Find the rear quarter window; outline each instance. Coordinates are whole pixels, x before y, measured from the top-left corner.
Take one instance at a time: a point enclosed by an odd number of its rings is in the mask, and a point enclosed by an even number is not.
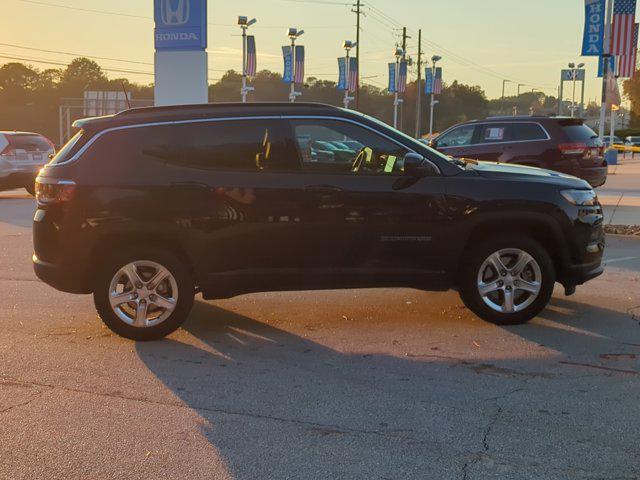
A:
[[[547,140],[548,137],[542,126],[536,123],[520,123],[512,125],[512,130],[513,141],[524,141]]]
[[[598,135],[589,127],[583,123],[572,120],[559,121],[560,126],[570,142],[575,143],[583,143],[592,146],[601,145]]]
[[[50,165],[55,165],[60,164],[67,161],[73,157],[80,149],[85,142],[87,137],[84,131],[80,130],[61,148],[53,158],[50,163]]]

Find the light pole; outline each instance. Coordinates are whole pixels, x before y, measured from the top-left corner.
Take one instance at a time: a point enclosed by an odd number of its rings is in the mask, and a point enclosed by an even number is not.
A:
[[[432,62],[432,87],[431,91],[430,112],[430,139],[433,135],[434,123],[434,106],[438,103],[435,99],[434,89],[436,80],[436,63],[443,58],[440,56],[435,55],[431,58]]]
[[[248,92],[255,90],[253,87],[247,87],[247,29],[258,21],[255,18],[250,20],[245,16],[238,16],[238,25],[241,27],[242,31],[243,57],[242,62],[242,87],[241,92],[242,98],[242,102],[246,104]]]
[[[291,88],[289,98],[291,103],[294,103],[297,96],[301,95],[301,93],[295,91],[295,80],[296,62],[295,43],[296,39],[304,34],[304,30],[297,30],[297,28],[291,27],[288,31],[288,36],[291,40],[292,56],[292,73]]]
[[[512,83],[510,80],[504,79],[502,85],[502,98],[501,96],[502,110],[504,114],[505,106],[505,87],[507,83]]]
[[[358,43],[347,40],[343,42],[343,47],[346,52],[346,58],[345,73],[346,77],[345,94],[343,102],[344,104],[344,108],[347,109],[349,108],[349,102],[355,98],[350,96],[350,77],[351,73],[350,68],[350,50],[356,47]]]
[[[572,62],[567,65],[571,69],[573,88],[572,98],[571,111],[571,117],[575,117],[575,112],[577,108],[575,99],[576,91],[576,83],[577,79],[578,71],[586,65],[581,63],[576,66],[575,63]]]
[[[394,90],[395,90],[394,97],[394,128],[398,128],[398,107],[402,101],[399,97],[398,86],[398,79],[399,73],[400,59],[404,56],[404,52],[402,48],[396,47],[394,54],[396,58],[395,73],[395,80],[396,84]]]
[[[518,115],[518,104],[520,97],[521,91],[521,87],[525,86],[525,84],[518,83],[517,86],[517,94],[515,104],[513,110],[513,114],[514,116]]]

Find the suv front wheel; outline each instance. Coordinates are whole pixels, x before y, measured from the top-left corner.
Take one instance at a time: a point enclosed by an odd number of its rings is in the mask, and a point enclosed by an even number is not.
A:
[[[195,294],[194,282],[188,270],[176,256],[166,251],[154,248],[139,248],[114,256],[105,261],[94,285],[94,303],[101,318],[110,329],[121,336],[134,340],[142,341],[159,339],[171,333],[180,327],[191,311]]]
[[[552,295],[555,282],[555,270],[553,262],[546,250],[536,241],[524,235],[514,235],[509,237],[488,239],[473,248],[463,269],[460,280],[460,295],[466,306],[484,320],[501,325],[510,325],[526,323],[540,313],[548,304]]]

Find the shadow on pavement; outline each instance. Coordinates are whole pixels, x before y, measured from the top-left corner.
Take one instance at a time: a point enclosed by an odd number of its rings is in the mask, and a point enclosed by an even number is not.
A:
[[[33,214],[36,208],[35,203],[32,197],[21,198],[7,195],[3,196],[1,191],[0,193],[0,224],[5,223],[24,228],[30,228],[32,225]]]
[[[380,354],[344,354],[302,337],[204,302],[197,302],[185,329],[195,338],[191,345],[171,339],[135,345],[140,358],[161,382],[172,391],[182,404],[198,413],[203,420],[202,433],[225,458],[230,475],[235,478],[422,478],[452,478],[470,459],[489,454],[487,436],[496,420],[496,400],[522,390],[529,380],[547,383],[549,391],[527,392],[527,397],[552,397],[564,374],[606,373],[596,367],[607,366],[623,339],[612,339],[611,333],[637,327],[629,315],[555,298],[550,309],[532,324],[504,329],[509,333],[556,351],[564,362],[552,359],[511,358],[487,364],[474,363],[472,355],[455,358],[426,355],[415,359]],[[560,452],[552,444],[567,435],[543,423],[537,424],[536,411],[530,412],[534,430],[528,430],[526,441],[549,442],[549,461],[569,462],[564,468],[590,468],[571,461],[571,445],[566,444]],[[494,461],[510,472],[539,471],[533,458],[528,466],[502,457],[497,451]],[[609,462],[621,462],[625,452],[609,457]],[[513,441],[523,442],[522,433],[515,429]],[[635,332],[625,339],[630,343],[640,338]],[[609,433],[603,432],[601,443],[610,441]]]

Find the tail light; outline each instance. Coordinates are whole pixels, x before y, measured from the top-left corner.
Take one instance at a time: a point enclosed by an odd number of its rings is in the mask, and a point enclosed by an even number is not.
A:
[[[75,182],[68,180],[54,180],[43,178],[43,179],[37,177],[35,187],[37,204],[42,206],[44,205],[61,204],[71,201],[74,197],[76,186]]]
[[[562,154],[567,155],[584,155],[587,150],[587,145],[584,143],[566,143],[564,144],[560,144],[558,147]]]

